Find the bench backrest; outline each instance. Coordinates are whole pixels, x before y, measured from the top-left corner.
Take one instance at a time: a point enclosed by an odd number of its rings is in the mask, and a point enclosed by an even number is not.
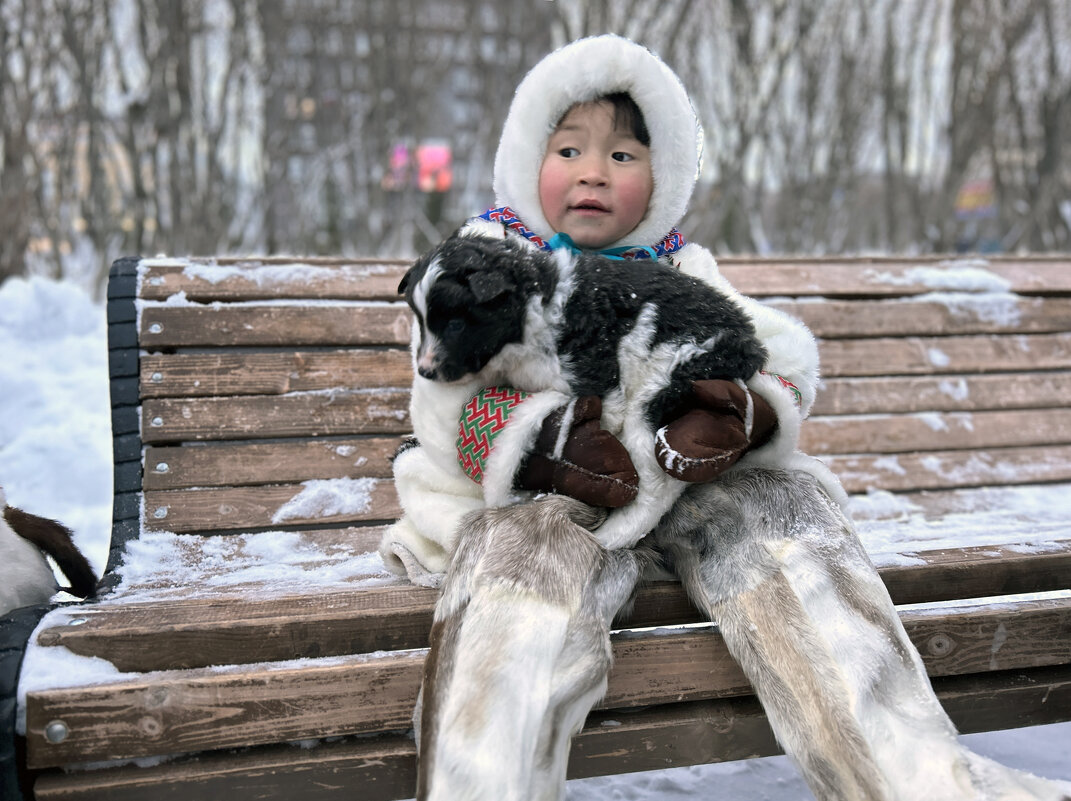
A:
[[[403,262],[263,259],[254,262],[220,259],[125,262],[112,282],[116,454],[117,546],[140,530],[209,533],[309,526],[337,527],[383,523],[399,513],[389,476],[389,458],[408,429],[409,316],[395,289],[406,266]],[[846,259],[766,261],[724,259],[722,270],[735,286],[803,319],[820,339],[824,385],[803,433],[803,449],[825,457],[852,493],[877,488],[902,493],[1071,480],[1071,263],[1058,259],[969,261]],[[312,515],[295,501],[305,481],[320,479],[368,479],[368,506]],[[123,279],[129,297],[118,303]]]

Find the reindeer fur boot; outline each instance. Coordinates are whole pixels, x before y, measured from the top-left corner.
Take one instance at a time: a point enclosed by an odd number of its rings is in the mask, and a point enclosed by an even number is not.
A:
[[[690,488],[651,537],[668,557],[696,604],[717,623],[729,649],[748,675],[783,747],[797,762],[817,799],[845,801],[990,801],[1018,799],[1068,799],[1070,787],[1007,768],[972,752],[959,742],[955,729],[934,694],[917,651],[907,637],[884,586],[846,518],[808,474],[751,468],[724,475],[719,481]]]
[[[609,628],[614,615],[630,598],[645,560],[641,551],[606,551],[590,533],[605,513],[564,496],[549,496],[535,502],[474,513],[463,521],[459,546],[444,581],[442,594],[435,613],[420,702],[415,716],[419,755],[417,798],[437,800],[553,801],[563,797],[570,740],[605,691],[611,659]]]

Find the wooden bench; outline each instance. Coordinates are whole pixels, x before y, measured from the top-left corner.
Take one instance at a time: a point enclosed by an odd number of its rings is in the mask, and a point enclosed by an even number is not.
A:
[[[373,552],[384,525],[399,514],[388,460],[407,428],[409,314],[394,292],[406,264],[376,260],[121,260],[114,265],[108,289],[115,458],[115,530],[107,596],[48,616],[37,630],[33,659],[68,653],[107,660],[119,674],[35,689],[28,693],[26,757],[38,799],[265,798],[406,798],[414,794],[415,748],[409,730],[436,592],[387,577]],[[1010,258],[970,261],[829,258],[780,260],[724,259],[723,272],[741,290],[801,317],[820,338],[825,382],[804,434],[804,448],[827,459],[852,494],[864,541],[875,543],[877,564],[950,714],[964,733],[1071,720],[1071,592],[1071,541],[1071,519],[1056,513],[1071,487],[1071,265],[1067,258]],[[676,583],[658,583],[642,590],[627,630],[614,635],[615,663],[607,696],[575,740],[569,775],[583,777],[773,754],[780,752],[750,688],[714,628],[700,621]]]

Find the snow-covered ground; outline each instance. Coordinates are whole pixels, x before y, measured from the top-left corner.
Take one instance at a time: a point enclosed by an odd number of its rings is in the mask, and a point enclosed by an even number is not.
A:
[[[105,311],[75,286],[46,280],[13,278],[0,285],[0,481],[11,505],[67,523],[75,532],[76,542],[99,572],[106,564],[111,510],[111,456]],[[571,782],[569,799],[645,799],[744,798],[783,801],[813,798],[785,757],[777,757],[720,765],[701,766]],[[974,750],[1013,766],[1050,777],[1071,778],[1071,723],[968,736],[966,740]],[[897,542],[881,527],[872,527],[867,544],[880,561],[896,560],[898,550],[1000,542],[1000,515],[996,512],[986,525],[936,530],[918,527],[919,542]],[[378,572],[376,555],[367,555],[336,567],[339,581],[350,575],[370,576]],[[1050,509],[1054,528],[1064,526],[1071,512],[1066,500]],[[292,534],[261,542],[278,558],[280,549],[298,541]],[[1033,505],[1039,501],[1026,490],[1006,500]],[[163,537],[143,546],[166,550],[177,542]],[[891,501],[877,495],[864,502],[875,507]]]

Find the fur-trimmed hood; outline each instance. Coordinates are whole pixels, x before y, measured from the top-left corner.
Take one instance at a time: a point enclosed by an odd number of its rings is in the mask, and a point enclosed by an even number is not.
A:
[[[642,112],[651,138],[653,189],[647,215],[626,238],[607,246],[648,245],[663,239],[681,219],[687,207],[697,177],[702,145],[702,130],[684,88],[677,76],[657,57],[642,46],[613,34],[580,39],[547,55],[522,80],[511,103],[495,159],[494,186],[497,206],[510,206],[533,232],[547,240],[555,234],[542,212],[538,191],[538,179],[547,141],[560,119],[572,105],[617,92],[628,92]]]

